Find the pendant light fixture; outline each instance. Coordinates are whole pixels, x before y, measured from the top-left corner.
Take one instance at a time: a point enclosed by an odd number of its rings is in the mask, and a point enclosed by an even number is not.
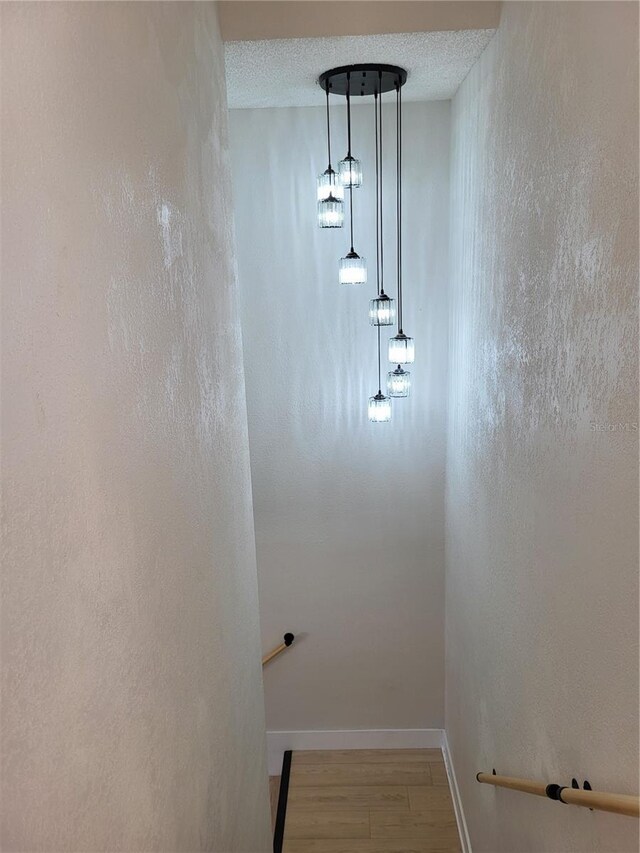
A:
[[[348,149],[346,157],[339,164],[339,178],[343,187],[351,189],[360,187],[363,180],[361,162],[352,156],[351,145],[351,73],[348,69],[346,72],[347,84],[346,92],[347,114],[348,142]]]
[[[347,70],[347,90],[346,94],[347,112],[348,142],[348,149],[346,157],[339,164],[339,168],[338,172],[341,185],[346,189],[359,188],[362,184],[363,178],[361,162],[352,156],[351,147],[351,74]]]
[[[351,156],[351,111],[350,88],[350,73],[347,73],[347,90],[346,94],[348,151],[347,158],[340,163],[339,179],[343,187],[349,189],[350,241],[350,249],[346,256],[340,259],[339,268],[339,284],[356,285],[366,284],[367,278],[366,260],[357,254],[354,249],[353,206],[353,189],[360,186],[362,182],[362,176],[359,162]],[[359,180],[356,184],[356,175],[351,170],[351,164],[358,164],[359,174]],[[348,170],[343,167],[346,162]]]
[[[369,316],[370,324],[377,326],[386,326],[395,324],[396,315],[394,301],[382,292],[380,295],[370,301]]]
[[[410,386],[410,373],[398,365],[396,369],[387,374],[387,391],[389,396],[393,398],[403,398],[409,396]]]
[[[412,338],[406,336],[403,331],[403,304],[402,281],[402,143],[402,113],[401,86],[396,84],[396,129],[397,151],[397,283],[398,308],[397,319],[398,324],[396,336],[389,340],[388,353],[389,361],[398,365],[413,363],[415,358],[414,342]]]
[[[329,96],[329,91],[327,88],[326,98],[327,143],[328,157],[328,168],[317,178],[317,211],[318,225],[322,228],[335,228],[342,227],[344,222],[344,189],[331,165],[331,146]]]
[[[374,95],[375,149],[376,175],[375,179],[376,195],[376,281],[377,295],[375,299],[370,301],[370,322],[377,327],[377,345],[378,393],[369,399],[368,410],[368,417],[371,422],[377,423],[390,421],[392,412],[390,399],[381,393],[381,325],[386,325],[385,318],[383,314],[386,307],[389,317],[393,301],[384,292],[384,267],[382,201],[382,179],[380,166],[382,159],[382,136],[381,95],[375,90]]]
[[[401,179],[402,161],[402,140],[401,99],[400,89],[399,85],[396,89],[396,105],[397,119],[396,123],[397,143],[397,209],[396,213],[397,223],[397,268],[399,332],[401,328],[402,322],[401,316],[402,308],[402,235],[401,231],[402,219],[402,197],[401,193],[402,183]],[[411,385],[411,374],[402,368],[402,362],[397,365],[396,369],[387,374],[387,390],[390,397],[395,398],[403,398],[408,397]],[[397,340],[394,344],[394,355],[399,347]]]
[[[327,199],[331,195],[339,201],[343,202],[344,196],[344,190],[338,179],[337,175],[330,166],[325,171],[318,176],[317,181],[317,201],[321,202]]]
[[[352,248],[344,257],[340,259],[339,268],[339,283],[346,285],[357,285],[366,284],[367,278],[367,274],[366,259],[359,256]]]
[[[413,363],[415,359],[415,351],[413,338],[408,337],[401,330],[394,337],[389,340],[388,353],[389,361],[400,365]]]
[[[377,330],[378,381],[378,392],[373,396],[369,398],[368,407],[368,420],[375,423],[390,422],[392,411],[390,398],[382,394],[381,387],[381,353],[380,326]]]
[[[369,399],[368,412],[369,421],[376,423],[382,423],[391,421],[391,398],[384,396],[380,390],[377,394]]]
[[[339,178],[341,183],[344,188],[357,188],[362,185],[363,177],[362,169],[360,161],[352,157],[350,153],[339,163]]]
[[[371,325],[378,326],[394,325],[395,319],[395,302],[384,292],[384,251],[383,228],[383,186],[381,165],[383,150],[382,127],[382,111],[381,107],[382,95],[375,90],[374,94],[375,150],[375,159],[376,173],[375,177],[376,191],[376,216],[377,296],[369,302],[369,318]],[[381,89],[381,73],[378,77],[379,86]]]
[[[378,423],[391,421],[392,410],[391,398],[408,397],[410,385],[410,375],[401,365],[414,362],[414,341],[404,334],[402,327],[402,207],[401,184],[402,167],[401,156],[402,136],[401,89],[407,78],[407,71],[397,66],[370,64],[345,66],[325,72],[319,77],[319,83],[326,93],[328,169],[318,178],[318,222],[321,227],[341,227],[344,220],[344,189],[349,189],[351,243],[349,252],[339,260],[339,283],[344,284],[364,284],[367,279],[366,261],[355,252],[353,242],[354,223],[353,190],[362,186],[363,174],[361,162],[352,155],[351,120],[351,103],[353,97],[374,96],[376,213],[376,297],[369,302],[369,321],[377,331],[378,391],[368,400],[368,416],[370,421]],[[384,219],[383,180],[384,168],[382,95],[391,91],[396,91],[396,135],[397,151],[396,174],[397,192],[396,207],[397,229],[397,290],[398,305],[397,316],[395,300],[385,293]],[[331,166],[329,93],[345,96],[347,109],[347,155],[339,164],[337,176]],[[394,325],[397,318],[397,333],[388,343],[389,358],[398,367],[387,375],[387,397],[381,390],[381,327]]]

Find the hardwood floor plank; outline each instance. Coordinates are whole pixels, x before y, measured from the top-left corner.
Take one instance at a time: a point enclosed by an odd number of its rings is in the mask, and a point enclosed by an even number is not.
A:
[[[355,811],[340,809],[332,811],[318,811],[290,806],[287,811],[286,822],[286,836],[288,840],[295,839],[328,839],[339,840],[343,839],[370,838],[369,812],[365,809]]]
[[[272,831],[275,827],[275,824],[278,800],[279,796],[280,776],[270,776],[269,779],[270,803],[271,809],[271,815]]]
[[[448,788],[448,778],[444,764],[431,763],[430,767],[432,779],[432,784],[437,785],[446,785]]]
[[[460,853],[460,844],[444,762],[440,750],[366,750],[308,751],[293,753],[284,853]]]
[[[427,786],[411,786],[407,788],[409,797],[410,809],[414,811],[447,810],[453,814],[453,805],[450,792],[448,786],[436,785],[431,785]]]
[[[459,845],[452,846],[428,839],[372,839],[328,840],[299,840],[285,841],[282,853],[459,853]]]
[[[370,814],[371,838],[409,839],[428,840],[434,843],[454,848],[458,843],[458,834],[454,815],[446,812],[436,810],[425,812],[411,812],[400,814],[385,813],[373,810]]]
[[[318,812],[322,811],[342,809],[354,810],[363,809],[398,810],[409,812],[407,788],[403,786],[325,786],[317,787],[292,785],[289,790],[288,806],[292,809],[312,809]]]
[[[402,786],[413,785],[417,786],[432,784],[431,767],[438,768],[440,765],[425,762],[373,764],[298,764],[291,767],[291,784],[295,787],[316,786],[385,785]]]
[[[420,762],[443,763],[442,753],[440,749],[377,749],[369,750],[352,749],[348,750],[318,750],[294,751],[293,755],[292,766],[312,764],[320,764],[411,763]]]

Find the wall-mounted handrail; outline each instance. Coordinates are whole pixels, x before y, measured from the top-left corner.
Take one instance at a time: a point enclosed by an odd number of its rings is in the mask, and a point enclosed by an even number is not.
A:
[[[640,817],[640,797],[631,795],[607,793],[568,786],[564,786],[520,778],[503,776],[492,773],[479,772],[476,776],[478,782],[545,797],[565,803],[635,817]]]
[[[295,638],[294,634],[290,633],[285,633],[281,644],[265,655],[262,659],[262,667],[281,653],[292,644]]]

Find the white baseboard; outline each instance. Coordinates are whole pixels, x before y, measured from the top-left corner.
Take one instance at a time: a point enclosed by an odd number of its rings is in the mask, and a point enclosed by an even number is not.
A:
[[[462,849],[462,853],[472,853],[471,844],[463,808],[454,768],[446,734],[446,732],[443,732],[442,745],[442,749],[445,765],[447,772],[454,808]]]
[[[377,730],[292,731],[275,731],[267,732],[268,764],[269,775],[279,775],[281,770],[283,754],[286,750],[376,749],[443,748],[444,731],[440,729],[381,729]]]

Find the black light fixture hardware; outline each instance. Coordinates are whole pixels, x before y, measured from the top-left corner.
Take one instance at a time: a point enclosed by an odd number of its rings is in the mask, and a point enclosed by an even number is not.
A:
[[[359,91],[359,96],[369,96],[388,92],[394,90],[398,79],[402,87],[407,79],[407,71],[399,66],[384,64],[356,64],[334,68],[321,74],[318,81],[320,86],[326,91],[330,88],[333,94],[346,96],[349,83],[346,74],[350,74],[350,81],[353,91]]]
[[[402,228],[402,106],[401,90],[407,79],[407,71],[399,66],[383,64],[360,64],[339,67],[323,72],[318,81],[327,96],[327,125],[329,169],[333,176],[320,176],[319,183],[324,178],[324,185],[335,179],[331,164],[329,108],[329,93],[346,97],[347,143],[347,155],[338,166],[337,183],[342,191],[349,189],[350,215],[350,250],[340,261],[339,282],[345,284],[360,284],[366,282],[366,263],[354,249],[354,221],[353,190],[362,186],[363,176],[361,163],[352,153],[352,97],[374,97],[375,153],[376,255],[376,294],[369,304],[369,320],[377,329],[378,392],[369,399],[369,419],[374,422],[385,422],[391,420],[391,397],[408,397],[411,375],[401,366],[414,362],[414,341],[403,333]],[[385,267],[383,169],[384,157],[382,95],[390,92],[396,92],[396,155],[397,289],[398,310],[396,315],[395,300],[385,293]],[[388,397],[383,394],[381,386],[381,327],[395,324],[397,319],[397,333],[389,342],[389,359],[398,367],[387,374]],[[335,192],[318,200],[320,227],[340,227],[338,210],[331,210],[331,222],[321,221],[320,205],[339,201]]]

